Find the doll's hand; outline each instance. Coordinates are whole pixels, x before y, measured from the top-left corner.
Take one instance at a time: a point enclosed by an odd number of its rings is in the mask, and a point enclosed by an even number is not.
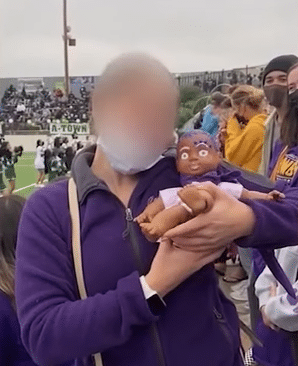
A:
[[[196,185],[188,185],[184,187],[177,193],[182,202],[186,204],[192,211],[193,215],[196,216],[211,209],[213,202],[213,198],[211,194],[206,189],[200,189],[200,185]]]
[[[268,192],[267,198],[273,200],[277,201],[280,200],[284,199],[285,197],[286,196],[282,193],[276,190],[274,190],[269,193]]]

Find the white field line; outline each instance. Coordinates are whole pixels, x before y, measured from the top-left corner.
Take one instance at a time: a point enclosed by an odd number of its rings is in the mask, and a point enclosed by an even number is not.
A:
[[[16,192],[17,192],[30,187],[35,185],[35,183],[34,183],[32,184],[31,184],[27,186],[20,188],[16,190],[13,191]]]
[[[35,183],[33,183],[29,185],[18,189],[16,190],[13,191],[16,192],[17,192],[25,189],[30,187],[35,186]],[[46,180],[48,179],[44,180],[45,184],[48,180]]]

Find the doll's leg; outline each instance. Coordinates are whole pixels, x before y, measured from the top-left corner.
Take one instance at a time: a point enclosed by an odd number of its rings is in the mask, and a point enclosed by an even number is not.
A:
[[[196,216],[203,212],[205,212],[209,210],[213,205],[213,198],[212,196],[207,190],[198,188],[196,185],[188,185],[181,189],[178,193],[178,195],[182,202],[186,204],[192,211],[194,216]]]
[[[162,199],[159,197],[157,198],[156,198],[149,204],[147,206],[143,212],[138,216],[134,219],[138,224],[151,222],[156,215],[160,212],[165,209]]]
[[[161,237],[162,237],[164,233],[178,225],[188,220],[193,217],[184,207],[180,205],[176,205],[162,211],[157,214],[150,223],[141,223],[140,226],[145,236],[150,240],[155,241]]]

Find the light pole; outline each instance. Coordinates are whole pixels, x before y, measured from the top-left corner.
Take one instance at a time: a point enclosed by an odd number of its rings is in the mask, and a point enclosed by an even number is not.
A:
[[[63,23],[64,33],[63,37],[64,43],[64,57],[65,77],[65,91],[67,97],[69,94],[69,78],[68,59],[68,37],[67,32],[68,34],[67,19],[67,0],[63,0]]]
[[[69,87],[69,75],[68,56],[68,45],[71,46],[75,46],[76,44],[76,40],[72,38],[71,37],[69,33],[71,29],[67,24],[67,0],[63,0],[63,30],[64,50],[64,58],[65,78],[65,91],[67,98],[69,94],[70,85]]]

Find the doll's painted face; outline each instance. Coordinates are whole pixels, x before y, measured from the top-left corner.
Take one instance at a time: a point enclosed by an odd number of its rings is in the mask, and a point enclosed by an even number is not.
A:
[[[180,174],[195,176],[202,175],[208,172],[216,170],[218,166],[221,161],[221,158],[219,153],[208,140],[205,134],[198,134],[188,137],[182,138],[178,144],[177,149],[177,158],[176,162],[177,168]]]

